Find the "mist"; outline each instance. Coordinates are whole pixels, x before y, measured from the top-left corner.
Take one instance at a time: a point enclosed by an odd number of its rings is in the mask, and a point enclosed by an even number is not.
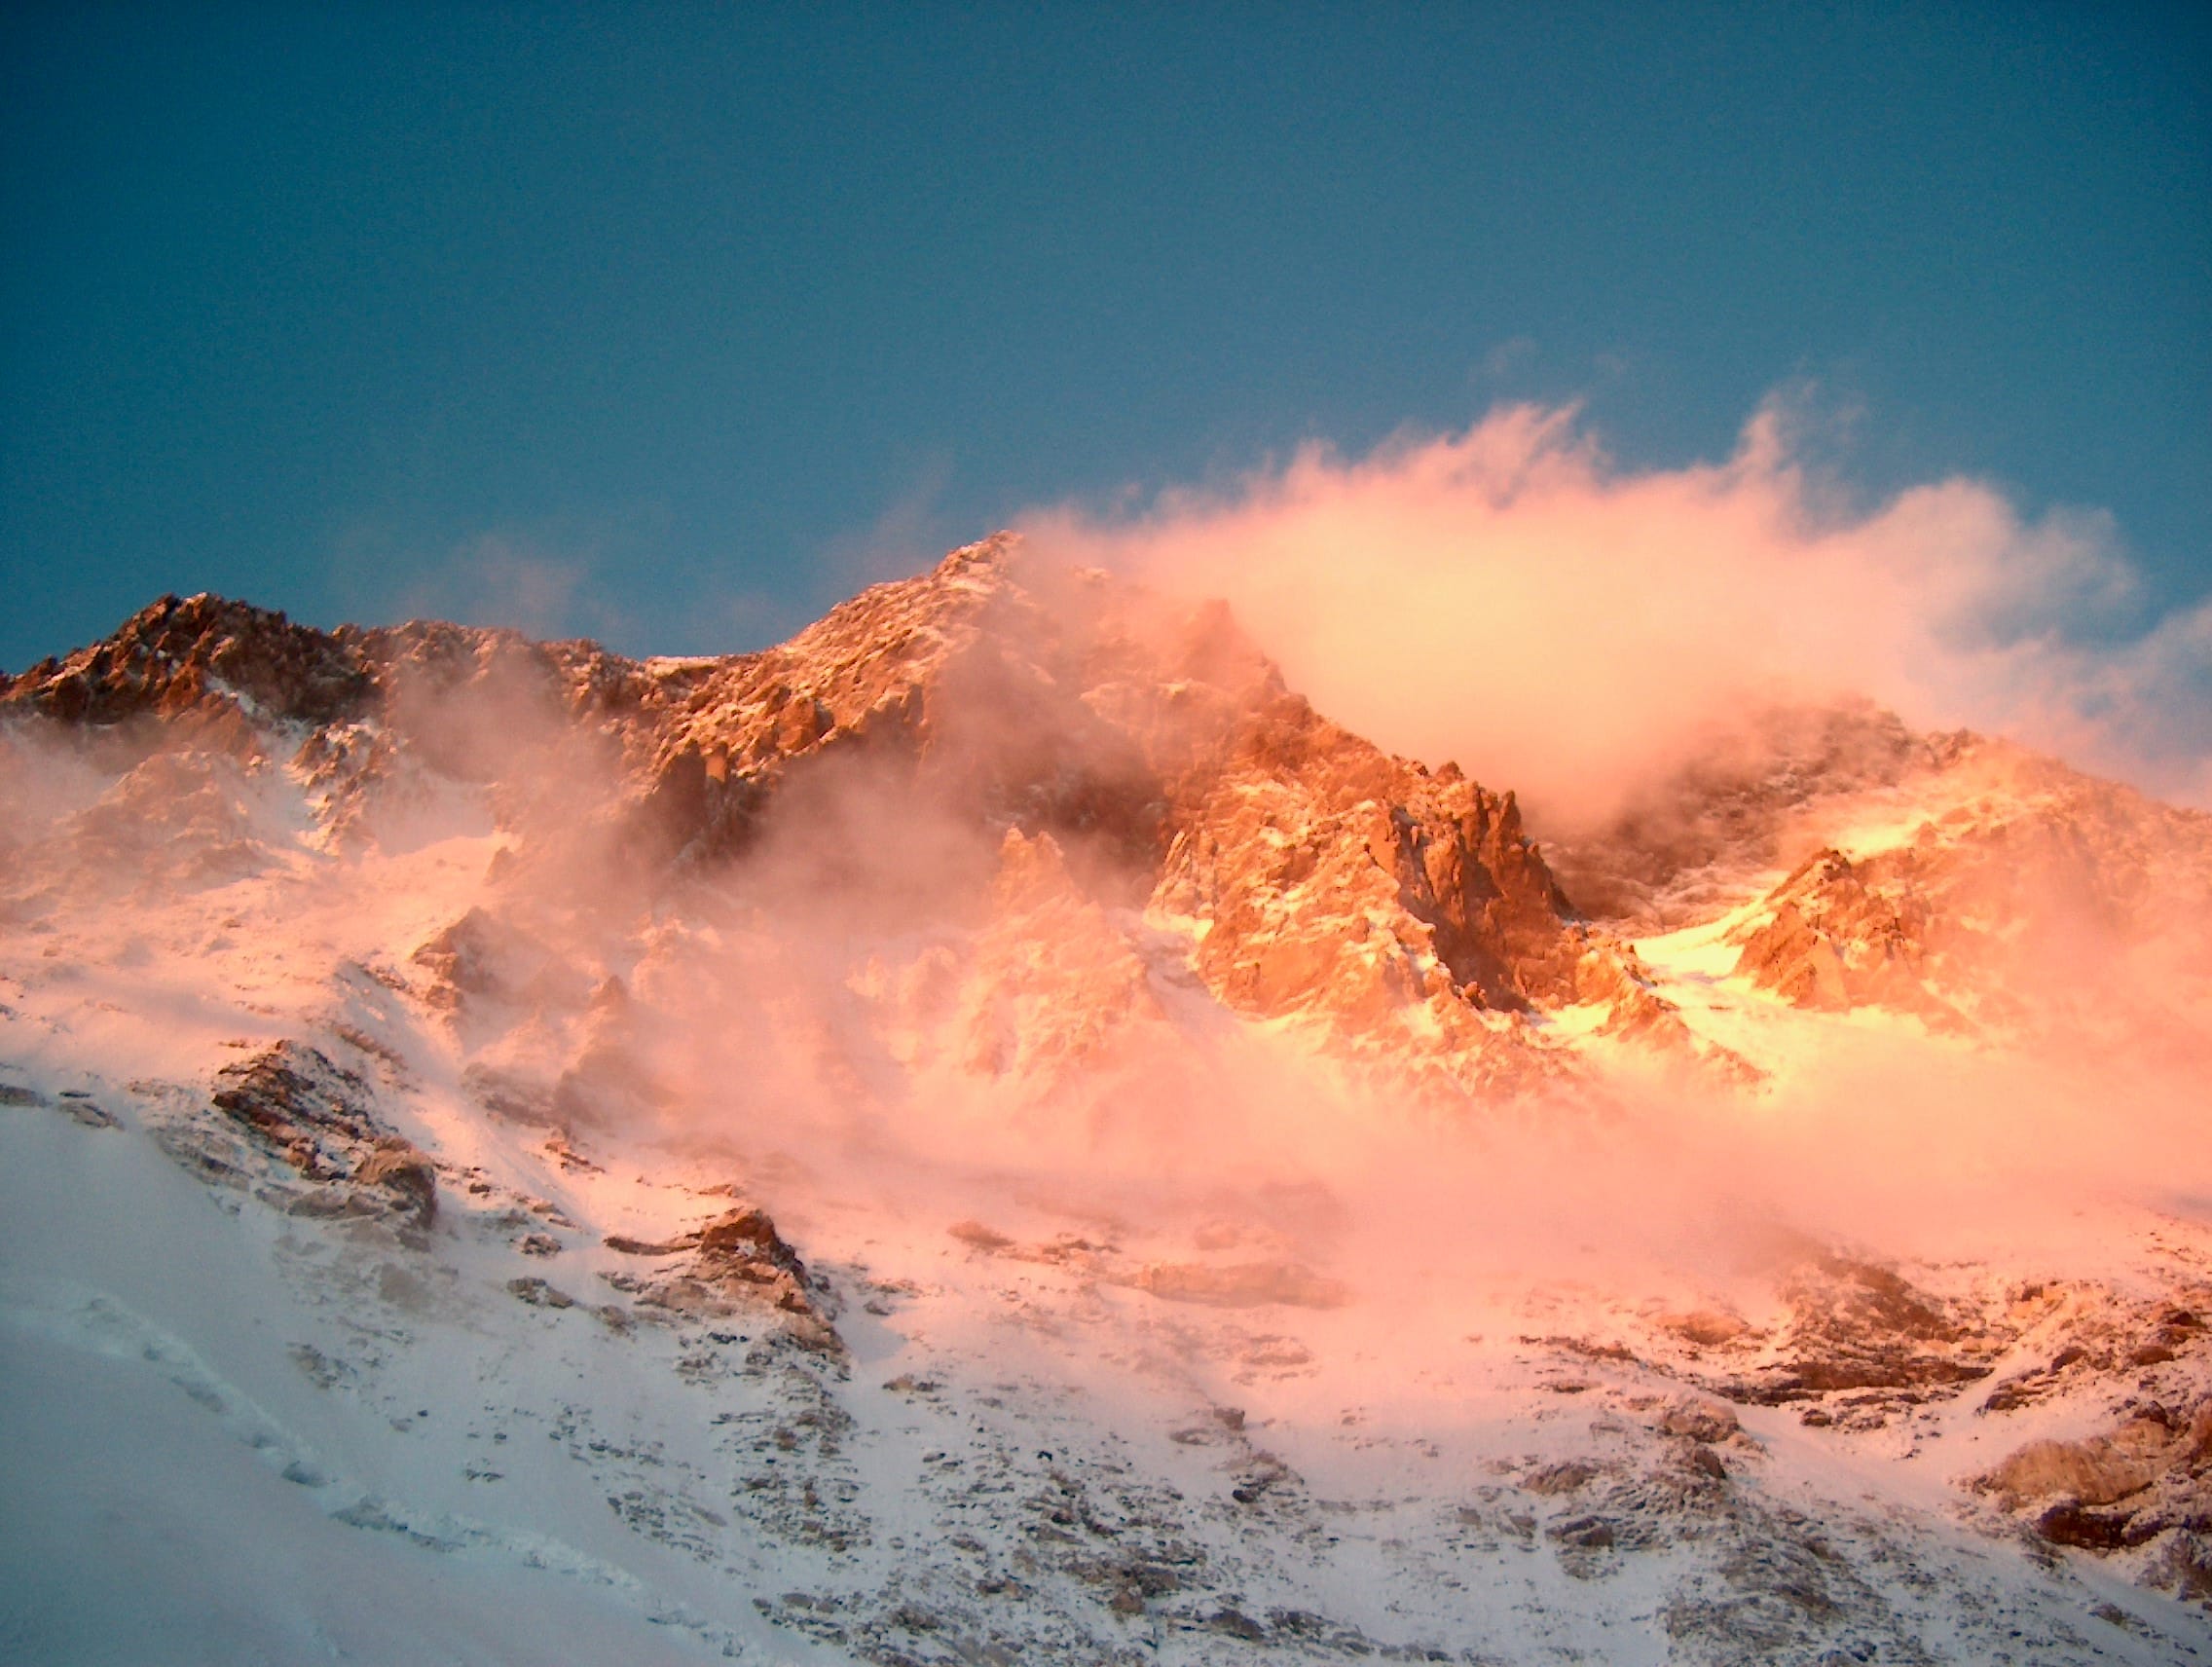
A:
[[[1382,1314],[1410,1299],[1409,1276],[1456,1286],[1577,1278],[1621,1286],[1734,1288],[1772,1273],[1776,1246],[1819,1242],[1876,1257],[2007,1254],[2098,1260],[2112,1211],[2186,1209],[2212,1193],[2195,1089],[2212,1067],[2201,970],[2177,978],[2174,946],[2194,945],[2186,922],[2120,920],[2029,872],[2023,896],[1971,904],[2014,915],[2035,954],[2008,972],[2024,1012],[2003,1030],[1960,1035],[1904,1016],[1779,1014],[1785,1059],[1752,1084],[1681,1062],[1616,1052],[1576,1077],[1473,1104],[1385,1058],[1346,1056],[1325,1030],[1240,1016],[1184,969],[1189,947],[1146,913],[1158,855],[1005,810],[978,814],[976,784],[1024,781],[1049,757],[1052,780],[1125,776],[1125,746],[1026,721],[998,675],[948,693],[941,750],[830,752],[791,772],[750,841],[722,862],[686,868],[635,914],[577,914],[566,900],[636,886],[630,848],[570,832],[489,885],[485,908],[532,926],[577,974],[567,1002],[486,1010],[481,1057],[498,1060],[521,1034],[580,1139],[653,1138],[724,1152],[793,1210],[877,1208],[942,1225],[977,1221],[1020,1245],[1077,1234],[1137,1266],[1230,1260],[1317,1270]],[[616,777],[571,775],[538,826],[588,828],[626,793]],[[613,979],[622,1000],[582,998]]]
[[[2148,617],[2141,582],[2108,515],[2065,508],[2024,517],[1996,486],[1954,476],[1871,501],[1806,458],[1799,414],[1780,398],[1753,415],[1729,459],[1670,469],[1622,467],[1573,407],[1503,406],[1457,434],[1406,433],[1360,458],[1315,443],[1217,490],[1169,489],[1102,510],[1060,504],[1025,515],[1022,528],[1044,547],[1194,597],[1220,596],[1318,707],[1389,749],[1435,764],[1453,759],[1485,783],[1513,788],[1549,824],[1573,830],[1605,820],[1651,781],[1716,743],[1746,709],[1871,696],[1919,728],[1970,727],[2009,736],[2181,803],[2212,803],[2212,600]]]
[[[1165,859],[1148,798],[1289,695],[1221,643],[1214,592],[1322,712],[1413,756],[1461,764],[1564,818],[1600,819],[1648,773],[1684,760],[1749,697],[1833,698],[1872,686],[1912,714],[1996,714],[2018,733],[2072,713],[2093,745],[2116,747],[2148,721],[2084,718],[2081,662],[2040,631],[2058,594],[2103,598],[2125,574],[2093,524],[2020,521],[1988,489],[1953,481],[1858,515],[1829,514],[1765,417],[1726,465],[1639,477],[1614,472],[1567,414],[1522,410],[1351,464],[1313,452],[1229,500],[1177,500],[1115,528],[1062,516],[1032,536],[1040,576],[985,657],[934,683],[921,725],[793,757],[735,837],[709,849],[715,794],[671,825],[668,762],[562,682],[561,666],[508,637],[406,660],[372,747],[216,746],[190,730],[135,743],[229,785],[250,811],[211,825],[203,799],[146,792],[148,760],[20,724],[7,734],[8,935],[101,954],[124,935],[157,944],[160,966],[264,1003],[270,944],[332,981],[362,967],[420,1005],[398,1046],[431,1087],[606,1152],[642,1139],[703,1155],[801,1225],[875,1208],[940,1232],[967,1222],[1021,1250],[1090,1256],[1108,1280],[1188,1279],[1227,1266],[1270,1291],[1323,1292],[1389,1335],[1447,1323],[1456,1293],[1572,1280],[1613,1290],[1739,1290],[1773,1272],[1779,1246],[1840,1245],[1868,1256],[2100,1258],[2111,1211],[2201,1212],[2212,1183],[2199,1101],[2212,1066],[2201,918],[2072,921],[2066,897],[2013,899],[2044,956],[2006,1025],[1963,1033],[1887,1013],[1809,1014],[1764,997],[1774,1055],[1748,1075],[1633,1046],[1563,1052],[1557,1013],[1484,1014],[1485,1032],[1552,1065],[1493,1093],[1445,1083],[1399,1041],[1425,1033],[1419,1000],[1366,1033],[1325,1004],[1279,1018],[1240,1010],[1196,972],[1194,929],[1158,903]],[[165,847],[160,879],[124,895],[84,875],[114,857],[119,821]],[[1100,623],[1094,586],[1058,571],[1068,558],[1140,575],[1158,591]],[[1172,687],[1147,753],[1105,719]],[[1103,653],[1116,680],[1079,700],[1069,668]],[[232,851],[229,866],[183,863],[200,846]]]

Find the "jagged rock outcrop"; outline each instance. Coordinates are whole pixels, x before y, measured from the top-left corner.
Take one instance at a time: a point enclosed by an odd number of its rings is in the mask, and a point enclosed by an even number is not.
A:
[[[1778,867],[1793,869],[1810,856],[1824,807],[1900,786],[1941,769],[1973,738],[1963,735],[1917,736],[1894,714],[1862,700],[1824,706],[1775,706],[1748,713],[1733,726],[1716,727],[1683,762],[1644,785],[1603,826],[1548,834],[1551,864],[1577,904],[1593,917],[1640,932],[1668,929],[1717,911],[1750,878]]]
[[[1326,988],[1350,1010],[1380,1011],[1450,990],[1483,1007],[1512,1009],[1568,994],[1581,943],[1567,923],[1570,908],[1525,834],[1512,796],[1491,795],[1449,768],[1436,775],[1380,753],[1287,695],[1241,724],[1222,768],[1177,822],[1157,899],[1167,910],[1207,922],[1198,960],[1210,984],[1242,1009],[1271,1015],[1293,1011]]]
[[[1882,1391],[1902,1399],[1930,1389],[1944,1393],[1986,1377],[2003,1345],[1968,1315],[1955,1314],[1939,1299],[1912,1285],[1893,1269],[1835,1256],[1823,1256],[1801,1268],[1782,1288],[1793,1314],[1782,1344],[1782,1358],[1751,1386],[1746,1398],[1770,1402],[1798,1400],[1844,1391]]]
[[[1957,1023],[1956,1015],[1921,982],[1941,943],[1930,941],[1938,928],[1925,901],[1898,862],[1875,858],[1861,866],[1831,848],[1818,853],[1769,895],[1770,916],[1741,931],[1737,974],[1801,1007],[1841,1011],[1863,1005],[1881,1005]]]
[[[1941,770],[1900,800],[1877,800],[1861,813],[1885,823],[1849,850],[1824,847],[1774,887],[1729,937],[1741,949],[1736,972],[1799,1006],[1837,1011],[1871,1005],[1916,1015],[1939,1029],[1986,1025],[2093,1028],[2098,1006],[2133,1004],[2203,1013],[2212,999],[2212,965],[2195,924],[2212,913],[2212,816],[2153,803],[2124,786],[2093,779],[2004,743],[1954,737]]]
[[[797,1251],[785,1240],[768,1214],[756,1204],[743,1204],[676,1239],[652,1243],[613,1235],[606,1242],[615,1251],[660,1263],[645,1274],[618,1272],[608,1276],[608,1283],[645,1306],[681,1315],[713,1317],[753,1314],[772,1317],[780,1332],[806,1348],[835,1354],[844,1348],[823,1304],[824,1290],[813,1280]]]
[[[284,615],[204,594],[186,599],[168,595],[132,617],[111,637],[59,660],[48,658],[17,677],[0,693],[0,710],[15,708],[71,722],[108,726],[140,717],[232,722],[267,720],[329,723],[367,710],[376,688],[358,650],[345,637],[291,623]]]
[[[2075,1440],[2040,1439],[2017,1450],[1974,1484],[2006,1509],[2028,1516],[2037,1534],[2052,1543],[2102,1553],[2140,1550],[2143,1576],[2184,1598],[2212,1599],[2212,1397],[2177,1408],[2153,1402],[2104,1431]]]
[[[1040,563],[1002,538],[863,596],[759,655],[647,661],[440,623],[317,633],[234,603],[175,601],[0,691],[0,797],[27,783],[0,858],[7,1133],[103,1204],[25,1215],[92,1251],[224,1242],[254,1296],[262,1327],[182,1326],[245,1365],[234,1387],[107,1294],[9,1282],[13,1334],[68,1337],[166,1373],[338,1522],[420,1551],[496,1551],[495,1528],[538,1574],[564,1542],[602,1597],[633,1533],[654,1579],[696,1559],[710,1651],[776,1648],[756,1620],[867,1660],[1585,1656],[1641,1629],[1684,1660],[2111,1652],[2122,1621],[2160,1642],[2199,1617],[2081,1611],[2080,1563],[2206,1600],[2207,1248],[2194,1198],[2162,1172],[2194,1128],[2189,1068],[2205,988],[2206,824],[1990,742],[1918,738],[1869,711],[1808,719],[1765,753],[1697,771],[1611,854],[1640,891],[1611,922],[1579,917],[1509,795],[1390,756],[1312,711],[1227,614]],[[1971,1134],[2029,1144],[2043,1126],[1998,1094],[1950,1130],[1877,1104],[1852,1045],[2037,1071],[2020,1016],[2075,1030],[2120,1004],[2179,1105],[2119,1122],[2164,1191],[2061,1235],[2038,1230],[2107,1181],[2094,1163],[2000,1201],[2030,1247],[1976,1263],[1971,1186],[1951,1221],[1943,1167]],[[146,1234],[112,1234],[145,1133],[219,1191]],[[332,1441],[419,1495],[380,1499],[260,1416],[298,1401],[285,1355],[328,1404]],[[1894,1193],[1863,1175],[1899,1167],[1932,1260],[1889,1261]],[[1945,1023],[1943,1037],[1851,1010],[1874,1004]],[[647,1583],[654,1623],[687,1626],[671,1588]],[[1691,897],[1691,930],[1628,941]],[[1961,1520],[2034,1557],[1965,1544]]]
[[[0,720],[129,746],[124,776],[72,823],[66,846],[150,884],[212,886],[259,869],[287,834],[280,791],[302,793],[332,849],[435,838],[462,804],[508,834],[497,877],[507,891],[633,920],[688,886],[745,889],[769,915],[800,897],[836,898],[888,939],[932,938],[884,977],[919,1052],[1036,1084],[1174,1028],[1161,982],[1187,978],[1229,1014],[1289,1024],[1319,1047],[1454,1096],[1525,1093],[1558,1076],[1567,1056],[1517,1016],[1597,1001],[1604,1038],[1752,1083],[1759,1073],[1690,1027],[1616,939],[1582,923],[1509,795],[1387,755],[1311,710],[1218,604],[1191,609],[1098,573],[1062,570],[1004,536],[954,552],[931,573],[870,589],[773,649],[719,658],[631,661],[595,648],[430,622],[323,633],[217,598],[164,599],[103,643],[23,674],[0,692]],[[1599,910],[1647,922],[1788,855],[1805,859],[1736,928],[1737,974],[1797,1005],[1836,1011],[1878,1004],[1950,1029],[2057,1018],[2175,918],[2212,908],[2212,823],[1972,736],[1917,737],[1876,708],[1766,713],[1564,859]],[[573,946],[538,947],[546,922],[486,903],[423,945],[417,963],[449,1012],[539,1016],[535,1069],[551,1084],[581,1065],[550,1055],[612,962],[559,977]],[[2203,945],[2185,943],[2145,978],[2156,1000],[2212,1001]],[[1866,842],[1798,851],[1808,828],[1848,811],[1891,827]],[[1051,852],[1051,894],[1007,889],[1008,852]]]
[[[1787,1248],[1777,1268],[1773,1292],[1782,1312],[1771,1326],[1753,1326],[1732,1313],[1709,1310],[1654,1315],[1651,1328],[1630,1346],[1552,1339],[1572,1352],[1603,1357],[1608,1349],[1669,1362],[1670,1369],[1729,1402],[1795,1406],[1804,1425],[1855,1431],[1880,1429],[1924,1404],[1953,1400],[1990,1378],[1995,1363],[2016,1345],[2029,1319],[1970,1298],[1931,1291],[1892,1267],[1801,1242]]]
[[[375,1093],[366,1081],[304,1043],[284,1040],[221,1070],[204,1109],[190,1110],[162,1122],[156,1133],[174,1157],[209,1178],[254,1191],[293,1215],[383,1218],[415,1241],[437,1220],[438,1181],[434,1161],[386,1125],[375,1110]]]
[[[2007,1415],[2065,1398],[2106,1380],[2125,1377],[2139,1389],[2154,1386],[2166,1392],[2160,1379],[2170,1366],[2178,1373],[2212,1354],[2212,1331],[2203,1315],[2212,1308],[2212,1285],[2185,1285],[2152,1300],[2122,1300],[2118,1293],[2080,1281],[2036,1281],[2016,1294],[2016,1319],[2037,1331],[2042,1358],[2011,1371],[1990,1387],[1977,1407],[1983,1415]]]

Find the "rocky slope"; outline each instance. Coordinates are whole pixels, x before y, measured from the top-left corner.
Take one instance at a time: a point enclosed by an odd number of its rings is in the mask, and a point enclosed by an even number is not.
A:
[[[1974,736],[1918,737],[1870,709],[1773,716],[1556,860],[1531,840],[1511,796],[1384,753],[1311,710],[1226,614],[1048,564],[1000,537],[859,597],[764,653],[672,662],[435,623],[319,632],[216,598],[170,599],[0,691],[0,1240],[10,1426],[51,1431],[10,1460],[13,1582],[0,1646],[22,1655],[177,1653],[543,1659],[547,1644],[473,1632],[481,1613],[538,1605],[593,1648],[771,1660],[2180,1660],[2210,1651],[2206,1419],[2212,1417],[2212,1242],[2186,1154],[2157,1201],[2083,1185],[2083,1229],[1963,1253],[1897,1248],[1727,1191],[1843,1060],[1900,1073],[2020,1066],[2047,1083],[2130,1081],[2149,1103],[2212,1061],[2212,841],[2205,821]],[[302,1609],[186,1552],[220,1512],[314,1598]],[[327,1595],[376,1580],[418,1597],[426,1634]],[[113,1567],[164,1605],[86,1607],[86,1570]]]
[[[1604,928],[1629,937],[1689,935],[1720,921],[1731,973],[1798,1006],[1835,1013],[1883,1009],[1944,1030],[2032,1040],[2114,1032],[2113,1014],[2154,1007],[2197,1034],[2212,1004],[2212,965],[2202,922],[2212,915],[2212,821],[1998,740],[1964,732],[1916,737],[1893,716],[1866,705],[1757,712],[1601,829],[1577,831],[1548,852],[1568,890]]]
[[[1385,755],[1311,711],[1217,606],[1187,612],[1095,574],[1043,573],[1005,538],[956,552],[934,574],[868,591],[777,649],[720,660],[628,662],[594,648],[433,624],[322,633],[216,598],[165,599],[103,643],[16,678],[0,711],[60,724],[119,782],[44,840],[47,870],[72,863],[113,871],[132,840],[194,801],[224,836],[191,860],[250,869],[256,848],[249,800],[289,777],[332,850],[406,845],[442,807],[465,800],[515,840],[511,893],[538,896],[582,868],[640,909],[686,879],[774,850],[787,887],[852,897],[882,914],[976,915],[1010,895],[991,875],[1003,834],[1050,842],[1080,895],[1191,939],[1186,966],[1230,1013],[1301,1021],[1323,1047],[1364,1056],[1447,1096],[1538,1088],[1557,1067],[1538,1032],[1515,1020],[1617,960],[1612,941],[1582,926],[1523,828],[1512,796]],[[484,908],[479,935],[527,935],[521,904]],[[1137,935],[1111,923],[1130,970],[1143,960]],[[169,854],[131,851],[128,860],[166,868]],[[900,825],[901,848],[885,850],[880,830]]]

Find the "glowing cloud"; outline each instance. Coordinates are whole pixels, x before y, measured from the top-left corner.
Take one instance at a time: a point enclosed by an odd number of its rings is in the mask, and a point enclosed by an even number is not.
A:
[[[1804,463],[1784,405],[1773,401],[1753,417],[1726,462],[1639,472],[1613,464],[1572,408],[1502,407],[1460,434],[1402,437],[1354,460],[1315,444],[1219,492],[1169,491],[1132,514],[1049,508],[1025,519],[1030,537],[1076,559],[1129,572],[1175,590],[1222,595],[1321,710],[1396,751],[1435,762],[1452,757],[1485,782],[1514,787],[1555,823],[1599,818],[1750,704],[1873,695],[1921,727],[1972,726],[2005,733],[2177,799],[2212,801],[2212,601],[2130,634],[2140,585],[2104,515],[2062,510],[2029,521],[1990,485],[1957,478],[1915,487],[1866,508]]]

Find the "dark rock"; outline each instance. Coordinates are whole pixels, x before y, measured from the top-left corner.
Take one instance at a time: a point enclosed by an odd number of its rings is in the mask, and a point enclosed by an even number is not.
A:
[[[523,1277],[507,1280],[507,1290],[521,1300],[532,1305],[558,1309],[567,1309],[575,1306],[575,1299],[541,1278],[531,1277]]]
[[[2036,1531],[2051,1542],[2091,1550],[2108,1551],[2142,1543],[2155,1536],[2157,1529],[2137,1525],[2131,1513],[2120,1511],[2098,1511],[2074,1500],[2065,1500],[2046,1508],[2036,1519]]]
[[[1526,1491],[1542,1496],[1553,1496],[1579,1491],[1599,1474],[1598,1465],[1582,1461],[1567,1461],[1539,1467],[1522,1478],[1519,1486]]]
[[[436,1170],[428,1156],[382,1127],[373,1110],[374,1095],[365,1081],[303,1043],[285,1040],[219,1072],[211,1107],[270,1156],[317,1189],[292,1204],[298,1213],[397,1215],[418,1231],[432,1224],[437,1208]]]
[[[257,717],[322,724],[360,713],[374,694],[374,681],[358,648],[329,633],[292,624],[283,614],[203,594],[187,599],[166,596],[126,622],[114,635],[58,662],[49,659],[0,688],[0,712],[10,707],[75,723],[109,726],[136,717],[177,718],[236,707],[241,696]]]
[[[1602,1517],[1585,1515],[1567,1520],[1548,1529],[1547,1537],[1563,1544],[1583,1549],[1600,1549],[1612,1547],[1615,1542],[1614,1525]]]
[[[1727,1440],[1740,1432],[1740,1424],[1732,1409],[1718,1401],[1681,1400],[1670,1404],[1661,1415],[1658,1426],[1667,1433],[1687,1438],[1693,1442],[1708,1444]]]
[[[435,1167],[425,1154],[396,1136],[383,1136],[360,1162],[350,1178],[356,1187],[380,1187],[395,1195],[420,1225],[428,1226],[434,1218],[437,1205],[437,1184]]]

